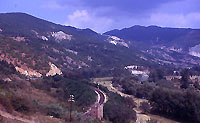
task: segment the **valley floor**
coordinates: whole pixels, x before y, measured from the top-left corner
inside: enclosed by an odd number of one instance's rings
[[[137,118],[136,123],[147,123],[148,120],[153,119],[157,121],[157,123],[179,123],[181,122],[174,121],[170,119],[160,116],[151,114],[143,114],[140,108],[138,107],[140,107],[140,103],[143,102],[148,102],[148,100],[144,99],[137,98],[132,95],[130,95],[123,93],[117,89],[118,88],[113,87],[112,82],[112,77],[107,77],[103,78],[95,78],[93,79],[93,83],[99,84],[105,87],[107,87],[108,90],[113,92],[125,97],[131,97],[136,104],[136,108],[133,109],[136,111]]]

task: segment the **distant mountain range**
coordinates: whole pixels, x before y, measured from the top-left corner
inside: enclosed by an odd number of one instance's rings
[[[164,28],[156,26],[150,26],[146,27],[137,25],[132,27],[119,30],[113,30],[103,33],[106,35],[111,35],[116,36],[125,40],[130,45],[135,49],[135,48],[139,49],[143,52],[150,55],[154,58],[154,60],[161,64],[169,64],[181,67],[188,67],[199,63],[200,51],[199,47],[200,41],[200,29],[180,28]],[[197,57],[192,57],[195,56]]]
[[[18,70],[24,74],[35,76],[47,75],[50,69],[56,68],[54,75],[58,70],[61,75],[60,69],[63,72],[75,71],[80,70],[91,71],[91,73],[97,73],[111,74],[114,69],[122,69],[129,65],[136,65],[143,66],[147,68],[156,66],[189,67],[200,64],[200,58],[195,56],[200,56],[199,43],[200,45],[200,30],[194,29],[164,28],[153,26],[146,27],[140,26],[134,26],[130,28],[126,28],[121,30],[114,30],[106,32],[102,35],[95,32],[90,29],[78,29],[73,27],[56,24],[40,19],[24,13],[2,13],[0,16],[0,60],[5,60],[12,63]]]
[[[190,47],[192,47],[199,44],[200,42],[200,29],[181,28],[164,28],[156,26],[147,26],[149,27],[139,26],[137,26],[139,25],[128,28],[125,28],[121,30],[112,30],[105,33],[104,34],[112,35],[117,36],[124,39],[128,41],[136,41],[142,43],[144,43],[151,46],[165,46],[178,48],[187,49]]]

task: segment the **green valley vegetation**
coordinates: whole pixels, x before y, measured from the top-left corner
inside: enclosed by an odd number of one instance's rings
[[[130,123],[132,121],[136,121],[136,112],[131,108],[135,107],[134,102],[130,101],[129,102],[127,98],[122,97],[119,95],[115,93],[109,92],[108,97],[109,95],[109,99],[107,103],[105,104],[104,109],[104,117],[115,123]],[[132,103],[129,103],[130,102]]]
[[[157,114],[183,122],[200,122],[200,95],[199,91],[195,87],[191,86],[191,81],[189,77],[189,70],[185,69],[184,68],[181,72],[182,78],[178,80],[174,81],[173,80],[169,81],[162,77],[160,73],[153,77],[156,78],[153,82],[151,81],[139,82],[137,78],[138,77],[135,77],[113,78],[114,86],[119,86],[119,84],[122,89],[123,87],[123,92],[127,94],[133,95],[136,97],[145,99],[149,100],[150,106],[150,107],[146,105],[142,104],[143,107],[141,107],[143,111],[148,113]],[[180,87],[178,87],[174,86],[175,82],[179,82]]]

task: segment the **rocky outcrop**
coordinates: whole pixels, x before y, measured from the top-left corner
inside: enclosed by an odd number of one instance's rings
[[[41,73],[34,71],[36,70],[28,69],[24,69],[19,67],[15,67],[16,70],[22,74],[29,77],[42,77],[42,74]]]
[[[47,37],[39,35],[39,33],[37,31],[33,30],[31,30],[37,37],[45,41],[48,41],[49,39]]]
[[[66,51],[72,53],[76,55],[79,53],[77,52],[69,49],[65,49]]]
[[[44,36],[41,36],[41,39],[47,41],[48,41],[48,38]]]
[[[115,36],[108,36],[108,37],[107,41],[108,39],[109,43],[116,45],[119,45],[124,46],[128,48],[129,47],[127,43],[122,39],[119,38]]]
[[[200,49],[199,51],[200,47],[200,43],[199,45],[197,45],[193,47],[192,46],[189,50],[189,54],[193,56],[200,57]]]
[[[50,67],[50,71],[45,75],[48,76],[53,76],[57,74],[60,75],[62,74],[62,71],[53,64],[54,63],[49,62]]]
[[[25,41],[25,37],[21,37],[17,36],[19,37],[11,37],[12,39],[19,42],[24,41]]]
[[[51,34],[53,38],[54,36],[55,40],[59,42],[59,41],[64,40],[72,40],[72,35],[67,34],[62,31],[58,31],[60,32],[54,32]]]

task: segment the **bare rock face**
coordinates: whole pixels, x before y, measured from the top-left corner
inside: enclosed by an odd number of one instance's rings
[[[12,39],[19,42],[24,41],[25,41],[25,37],[21,37],[17,36],[19,37],[11,37]]]
[[[54,32],[51,34],[53,38],[54,36],[55,40],[59,42],[59,41],[66,40],[70,40],[68,41],[72,40],[72,35],[67,34],[62,31],[58,31],[60,32]]]
[[[37,31],[33,30],[31,30],[37,37],[45,41],[48,41],[49,39],[47,37],[39,35],[39,33]]]
[[[47,41],[48,41],[48,38],[44,36],[41,36],[41,39]]]
[[[30,77],[42,77],[42,74],[41,73],[34,71],[36,70],[28,69],[24,69],[19,67],[15,67],[16,70],[22,74],[27,76]]]
[[[89,56],[87,57],[88,61],[92,62],[93,60],[91,56]]]
[[[9,78],[4,78],[3,81],[6,82],[10,82],[13,81]]]
[[[120,45],[128,48],[129,47],[127,43],[122,39],[119,38],[115,36],[109,36],[107,40],[109,41],[109,43],[116,45]]]
[[[49,63],[50,67],[50,71],[45,75],[48,76],[53,76],[57,74],[60,75],[62,74],[62,71],[53,64],[50,62]]]
[[[192,46],[189,50],[189,54],[193,56],[200,57],[200,49],[199,51],[200,47],[200,43],[199,45],[197,45],[193,47]]]
[[[67,52],[72,53],[76,55],[79,53],[70,49],[65,49]]]

